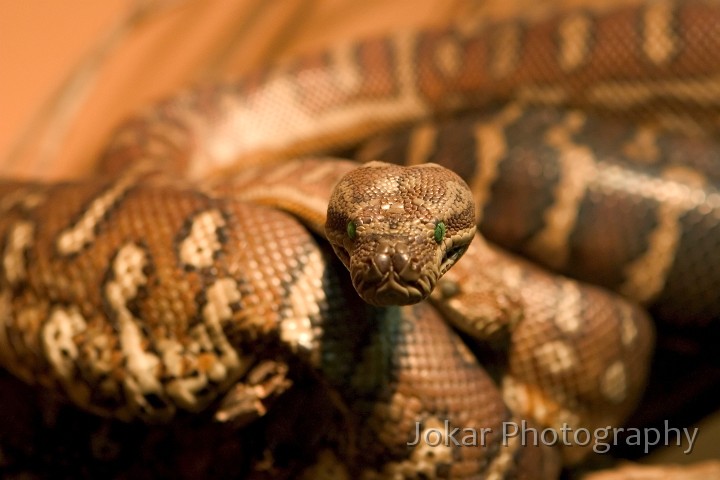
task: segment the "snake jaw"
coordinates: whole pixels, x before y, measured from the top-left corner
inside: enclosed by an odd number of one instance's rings
[[[400,280],[398,275],[389,274],[381,283],[370,287],[365,286],[360,290],[364,292],[362,297],[367,303],[377,306],[406,305],[416,304],[428,296],[423,291]]]
[[[375,306],[408,305],[418,303],[427,297],[435,283],[424,278],[412,284],[402,279],[400,273],[392,272],[382,275],[371,267],[364,270],[359,270],[351,275],[354,286],[364,301]]]
[[[434,287],[436,279],[428,277],[419,266],[416,259],[410,259],[406,255],[397,253],[398,247],[388,247],[387,242],[380,242],[379,252],[371,256],[361,255],[350,257],[348,265],[354,287],[364,301],[375,306],[408,305],[420,302],[429,295]]]
[[[331,245],[336,255],[347,268],[349,268],[350,262],[350,255],[347,249],[342,245],[332,242]]]
[[[476,232],[476,227],[473,227],[466,230],[456,238],[451,238],[444,247],[444,252],[440,261],[440,274],[438,278],[445,274],[466,252],[475,236]]]

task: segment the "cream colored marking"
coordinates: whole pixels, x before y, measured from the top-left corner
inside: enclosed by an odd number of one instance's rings
[[[549,129],[545,137],[547,142],[558,150],[560,167],[560,178],[554,190],[555,203],[543,214],[545,227],[528,242],[528,252],[536,258],[542,258],[544,263],[556,269],[566,265],[570,251],[568,239],[576,223],[580,204],[587,189],[587,185],[594,177],[596,168],[594,155],[587,146],[575,144],[571,138],[585,123],[585,116],[576,110],[567,114],[562,123]]]
[[[408,161],[408,165],[418,165],[426,163],[434,148],[437,135],[437,130],[431,123],[423,123],[412,130],[409,140]]]
[[[463,63],[463,48],[458,39],[451,35],[448,35],[437,42],[434,53],[435,63],[445,77],[453,77],[457,74]]]
[[[357,50],[354,42],[343,42],[339,44],[330,52],[331,56],[330,64],[331,64],[336,87],[340,88],[343,92],[351,92],[356,90],[362,83],[361,67],[358,63],[356,55]]]
[[[467,298],[452,298],[448,300],[438,300],[438,308],[445,312],[453,312],[452,317],[448,320],[465,331],[469,331],[475,338],[488,337],[494,335],[501,329],[507,327],[507,323],[503,321],[505,319],[497,318],[503,314],[498,309],[492,305],[485,305],[480,302],[469,302]],[[467,292],[474,292],[479,290],[470,279],[467,288]],[[466,361],[473,360],[465,355],[470,351],[465,349],[460,351]],[[455,270],[450,270],[449,273],[453,272]],[[481,300],[486,301],[485,297]]]
[[[180,259],[184,264],[192,266],[196,268],[206,268],[212,266],[214,261],[214,256],[222,249],[222,245],[218,236],[217,230],[225,226],[225,221],[220,212],[215,209],[211,209],[196,214],[193,218],[189,233],[182,241],[179,248],[179,253]]]
[[[87,400],[88,388],[75,388],[73,379],[78,359],[78,348],[75,341],[76,337],[85,332],[87,324],[85,319],[77,308],[58,308],[53,309],[47,321],[42,327],[41,336],[42,346],[45,352],[45,356],[51,368],[63,383],[73,399],[79,401],[83,399]],[[80,399],[70,391],[81,395]]]
[[[210,338],[207,328],[201,323],[190,329],[189,334],[192,339],[193,352],[210,351],[214,348],[213,342]]]
[[[79,381],[75,377],[79,360],[77,340],[78,336],[84,335],[87,328],[87,322],[77,308],[67,308],[57,307],[51,312],[40,332],[42,348],[45,352],[45,357],[54,374],[55,380],[59,380],[65,389],[65,393],[76,403],[80,405],[87,405],[90,401],[90,387],[86,384]]]
[[[430,480],[438,480],[445,477],[438,477],[438,465],[443,464],[453,464],[452,439],[445,439],[442,434],[445,430],[444,420],[434,416],[424,420],[424,429],[419,434],[417,443],[413,446],[408,459],[400,461],[390,461],[385,463],[381,472],[367,471],[360,478],[367,480],[383,478],[393,479],[408,478],[410,473],[414,477],[418,477]],[[397,405],[404,399],[395,399],[401,394],[396,394],[392,402]]]
[[[541,368],[553,375],[557,375],[570,370],[578,364],[578,359],[574,350],[567,342],[559,340],[555,340],[544,343],[536,348],[533,354]]]
[[[297,98],[297,81],[292,75],[279,71],[260,89],[240,99],[227,95],[223,100],[222,110],[224,114],[213,123],[213,128],[194,136],[204,142],[196,150],[207,154],[196,160],[209,169],[232,165],[242,154],[246,165],[256,163],[271,152],[283,152],[291,146],[316,138],[318,132],[324,132],[323,138],[353,140],[381,130],[389,125],[420,118],[429,111],[429,107],[418,94],[413,60],[415,51],[416,36],[412,34],[399,34],[393,41],[396,70],[394,76],[398,84],[398,91],[393,95],[350,104],[343,104],[320,111],[309,111]],[[318,88],[331,81],[328,75],[317,73]]]
[[[620,309],[620,320],[621,324],[620,333],[622,345],[627,348],[631,347],[634,343],[638,334],[638,329],[630,307],[622,305]]]
[[[562,421],[566,419],[577,424],[586,425],[579,413],[575,413],[567,409],[568,400],[567,396],[568,392],[563,392],[561,387],[554,387],[546,384],[542,386],[542,381],[536,377],[532,371],[532,366],[527,363],[520,368],[525,370],[523,379],[519,380],[507,373],[502,380],[502,390],[503,398],[507,406],[517,415],[534,420],[537,424],[555,427],[562,427]],[[567,451],[562,453],[567,456]]]
[[[580,415],[576,412],[566,409],[562,409],[557,412],[556,416],[556,420],[553,425],[556,429],[560,430],[565,424],[575,429],[580,428],[578,427],[582,426]]]
[[[557,313],[555,320],[555,325],[562,331],[569,334],[577,332],[581,326],[581,294],[580,290],[575,282],[568,280],[560,281],[560,291],[557,297],[558,305],[556,309]]]
[[[489,71],[494,78],[500,79],[512,73],[517,67],[520,61],[522,45],[521,40],[521,27],[516,23],[509,23],[498,28],[493,37],[490,44],[489,51],[490,60],[489,67]]]
[[[600,390],[602,394],[606,399],[615,403],[620,403],[625,400],[627,393],[627,383],[626,372],[623,363],[619,360],[611,364],[606,370],[602,376],[600,382]]]
[[[222,385],[226,385],[236,378],[241,366],[241,359],[224,334],[223,324],[232,320],[233,315],[231,304],[241,301],[241,296],[235,280],[231,278],[220,278],[207,288],[206,297],[207,301],[202,310],[203,323],[193,329],[191,336],[196,343],[199,351],[214,354],[214,363],[208,371],[197,370],[197,374],[190,376],[183,376],[183,347],[175,342],[167,342],[157,348],[162,352],[163,364],[169,373],[179,377],[168,383],[166,392],[176,403],[191,411],[196,411],[206,406],[215,396],[215,392],[200,392],[209,386],[210,382],[221,385],[217,388],[217,392],[224,390]],[[195,359],[199,352],[194,351],[191,358]]]
[[[464,342],[457,342],[455,345],[455,349],[463,360],[465,362],[468,364],[474,364],[477,362],[477,358],[468,347]],[[467,305],[462,305],[465,306]]]
[[[678,221],[681,213],[671,207],[661,206],[658,211],[659,221],[657,228],[649,235],[649,247],[646,254],[634,261],[625,268],[625,281],[620,288],[620,292],[644,304],[649,303],[659,295],[665,284],[667,274],[671,267],[680,237],[680,230]],[[651,256],[650,251],[655,255],[659,253],[660,257]]]
[[[42,193],[33,191],[29,188],[20,188],[16,190],[0,199],[0,213],[6,212],[19,205],[20,206],[25,209],[33,209],[45,201],[46,195]]]
[[[513,464],[516,460],[515,456],[519,448],[523,447],[523,439],[521,435],[507,437],[506,439],[501,436],[501,445],[496,456],[491,461],[487,471],[486,480],[500,480],[508,478],[508,474],[512,469]],[[521,425],[521,419],[517,417],[512,417],[512,423],[516,425]]]
[[[581,12],[569,15],[561,22],[558,28],[560,50],[558,60],[562,69],[566,71],[571,71],[579,67],[587,61],[591,55],[589,51],[592,33],[593,22],[587,14]]]
[[[46,380],[41,375],[45,372],[37,368],[42,366],[34,360],[38,359],[41,339],[39,333],[42,325],[47,319],[49,312],[47,300],[40,298],[35,298],[30,302],[23,298],[13,298],[11,294],[7,316],[3,317],[0,311],[0,330],[5,337],[12,331],[12,336],[0,340],[0,345],[4,344],[8,345],[9,362],[2,365],[12,371],[13,375],[30,384],[36,384],[40,381]],[[0,309],[6,308],[0,305]]]
[[[147,253],[135,243],[127,243],[119,249],[111,267],[115,277],[105,285],[105,297],[115,313],[121,349],[126,362],[126,371],[122,381],[128,396],[127,400],[147,410],[153,410],[156,408],[148,404],[144,396],[150,394],[162,395],[162,386],[158,379],[161,370],[159,358],[145,349],[147,342],[139,325],[139,321],[128,308],[127,304],[137,296],[141,287],[147,284],[148,280],[143,270],[148,263]]]
[[[202,313],[215,350],[221,353],[222,371],[210,372],[210,379],[215,382],[219,382],[227,378],[229,370],[236,369],[239,365],[239,358],[235,350],[230,343],[224,333],[223,324],[232,320],[233,316],[231,305],[241,301],[241,295],[235,280],[231,278],[220,278],[207,288],[206,293],[207,302],[203,309]]]
[[[280,327],[280,337],[283,342],[291,347],[294,352],[302,351],[306,353],[310,352],[314,355],[312,360],[315,364],[320,361],[318,340],[321,335],[317,325],[313,325],[312,319],[318,319],[320,315],[320,302],[324,299],[319,296],[324,295],[322,287],[322,270],[324,263],[319,251],[313,249],[308,255],[299,278],[290,287],[288,294],[290,308],[283,313],[283,317]]]
[[[445,463],[449,464],[453,462],[452,443],[449,439],[444,438],[444,421],[437,417],[433,416],[427,418],[423,424],[423,429],[420,436],[420,441],[414,446],[408,462],[414,467],[413,471],[420,475],[424,474],[424,478],[436,478],[436,469],[438,463]],[[437,441],[437,445],[433,444]]]
[[[568,91],[561,85],[529,85],[519,87],[517,91],[517,97],[522,103],[546,105],[556,105],[566,103],[569,95]]]
[[[32,245],[34,238],[34,224],[28,221],[18,221],[9,230],[3,258],[3,267],[7,281],[12,285],[16,285],[26,279],[27,275],[27,268],[25,255],[27,251]]]
[[[30,189],[26,187],[22,188],[19,188],[8,194],[7,194],[0,199],[0,213],[3,213],[9,211],[17,205],[21,204],[29,193]]]
[[[635,130],[634,136],[622,146],[622,150],[625,155],[638,163],[649,164],[657,163],[660,157],[660,150],[657,144],[658,137],[658,133],[656,129],[644,126],[641,126]]]
[[[658,65],[664,64],[671,60],[678,50],[679,40],[673,31],[672,24],[674,16],[674,2],[665,0],[650,3],[645,9],[643,16],[643,37],[642,44],[645,55],[654,63]]]
[[[649,303],[662,292],[670,269],[673,263],[681,234],[680,218],[686,212],[695,208],[704,208],[708,211],[720,209],[720,194],[716,191],[707,196],[702,189],[706,181],[702,175],[689,168],[679,166],[666,169],[663,173],[662,179],[645,179],[641,193],[644,197],[652,198],[659,202],[658,213],[658,225],[648,236],[648,247],[645,253],[624,268],[625,280],[619,289],[621,293],[642,303]],[[609,178],[611,173],[619,177],[620,173],[609,167],[606,174]]]
[[[136,174],[130,173],[121,178],[92,201],[77,222],[71,226],[64,229],[58,237],[56,241],[56,246],[57,250],[60,255],[70,255],[78,252],[95,240],[95,230],[101,220],[108,212],[136,182]]]
[[[162,363],[165,369],[165,375],[172,377],[179,377],[183,375],[184,366],[184,355],[183,346],[176,340],[169,338],[163,338],[158,341],[156,345],[162,359]],[[171,382],[168,386],[168,392],[172,397],[175,392],[171,392],[170,388]],[[185,396],[179,395],[184,400]],[[197,329],[199,325],[193,328]],[[188,336],[192,336],[191,332]]]
[[[222,322],[227,322],[231,320],[233,316],[232,305],[241,301],[240,291],[237,287],[237,282],[232,278],[219,278],[211,285],[206,290],[207,303],[203,309],[203,317],[207,325],[213,326],[213,334],[221,334],[222,336],[217,339],[224,339],[223,345],[214,344],[215,348],[221,347],[232,349],[226,341],[227,340],[222,333]]]
[[[477,223],[481,220],[485,204],[489,198],[490,190],[498,175],[500,164],[507,154],[507,144],[504,133],[505,129],[522,115],[523,108],[519,105],[514,103],[504,108],[491,122],[479,123],[475,128],[474,132],[476,148],[475,156],[476,160],[475,174],[469,184],[476,203],[475,208]]]
[[[196,376],[189,376],[179,379],[175,379],[167,383],[166,388],[167,395],[172,398],[175,404],[189,411],[194,412],[201,411],[212,400],[216,397],[215,392],[210,388],[209,392],[204,392],[204,398],[200,398],[197,394],[208,386],[207,376],[200,374]],[[167,360],[172,362],[173,358],[170,356],[163,356],[163,361]]]
[[[387,203],[389,204],[385,204],[381,205],[381,210],[389,211],[390,213],[401,214],[404,212],[404,205],[402,204],[397,204]]]
[[[530,396],[526,384],[519,382],[514,375],[508,373],[502,376],[501,389],[503,399],[506,404],[511,410],[517,414],[525,416],[529,416],[530,413],[533,406],[531,403]]]
[[[479,244],[479,240],[483,239],[482,248],[491,252],[491,258],[494,256],[497,262],[502,265],[501,274],[501,279],[509,288],[520,292],[521,296],[529,294],[529,289],[523,288],[526,284],[525,268],[520,265],[510,254],[494,249],[484,242],[482,235],[476,235],[472,245]]]
[[[24,198],[22,202],[23,207],[27,209],[32,209],[38,206],[46,200],[46,195],[42,193],[38,192],[32,192],[27,194]]]
[[[116,367],[116,361],[117,337],[114,332],[100,333],[96,330],[93,335],[87,338],[85,344],[83,351],[87,358],[82,361],[84,366],[94,378],[102,377],[107,378],[106,384],[112,383],[112,389],[116,390],[115,381],[111,378],[111,373]]]
[[[708,107],[720,105],[720,76],[712,76],[699,79],[686,78],[675,80],[669,80],[634,82],[627,81],[609,82],[603,82],[589,88],[586,92],[587,98],[591,103],[611,109],[624,110],[648,103],[655,99],[673,99],[684,103],[699,104]]]

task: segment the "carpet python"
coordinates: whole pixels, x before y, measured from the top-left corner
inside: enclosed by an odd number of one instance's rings
[[[197,87],[160,102],[120,126],[99,160],[98,174],[90,180],[49,185],[5,180],[0,181],[0,364],[21,380],[60,392],[83,410],[128,421],[167,422],[185,414],[213,411],[215,419],[246,427],[262,421],[303,378],[314,378],[340,419],[319,442],[317,457],[288,476],[343,478],[554,478],[561,463],[579,463],[591,448],[523,445],[518,439],[503,443],[503,422],[590,429],[622,423],[643,391],[654,336],[649,317],[635,302],[654,306],[661,319],[712,328],[718,315],[716,252],[720,211],[714,143],[720,75],[720,3],[697,0],[684,2],[654,1],[595,14],[578,8],[536,22],[464,23],[441,29],[396,33],[343,45],[258,72],[236,81]],[[419,178],[382,163],[359,164],[333,157],[376,135],[414,123],[487,107],[486,116],[460,124],[423,124],[406,133],[368,142],[357,157],[373,161],[392,151],[414,163],[443,162],[467,181],[474,199],[465,230],[478,223],[488,237],[564,273],[614,289],[626,297],[548,272],[477,237],[469,246],[458,243],[458,230],[450,218],[461,204],[443,201],[409,238],[389,241],[380,234],[399,233],[406,210],[427,210],[427,198],[448,199],[465,187],[436,166],[415,166]],[[357,271],[357,255],[371,258],[375,276],[437,285],[432,293],[398,295],[373,293]],[[487,433],[482,448],[412,441],[414,431],[439,431],[445,423]],[[431,280],[411,268],[419,259],[415,244],[433,249],[437,273],[463,255],[453,268]],[[250,461],[244,476],[259,478],[275,469],[270,445],[263,456]],[[326,233],[353,274],[351,278],[324,241]],[[379,235],[369,254],[355,245],[372,235]],[[393,199],[369,196],[391,183]],[[450,144],[471,148],[443,155]]]

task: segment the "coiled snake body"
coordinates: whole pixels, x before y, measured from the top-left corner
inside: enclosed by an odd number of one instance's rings
[[[337,395],[350,429],[336,457],[350,475],[368,478],[546,478],[556,473],[558,454],[567,462],[578,462],[588,450],[572,445],[562,449],[501,443],[502,422],[527,420],[537,426],[594,428],[619,424],[634,406],[644,386],[653,334],[647,316],[633,303],[603,290],[547,273],[478,239],[466,247],[479,216],[489,233],[565,272],[609,286],[646,305],[659,301],[665,316],[705,326],[718,317],[718,268],[714,268],[720,210],[715,163],[657,162],[651,153],[676,138],[670,130],[680,123],[714,129],[720,48],[720,5],[705,1],[677,3],[662,1],[600,14],[576,10],[531,25],[518,22],[474,28],[463,26],[383,37],[350,44],[233,82],[194,89],[152,107],[120,128],[102,156],[99,177],[83,182],[47,185],[3,181],[0,185],[0,361],[16,377],[59,390],[81,408],[123,419],[166,421],[179,413],[217,409],[216,417],[249,423],[262,415],[301,375],[313,375]],[[332,152],[408,122],[508,101],[492,118],[473,124],[474,156],[445,158],[470,183],[470,190],[439,166],[419,166],[410,171],[375,163],[360,167],[350,162],[307,155]],[[483,447],[409,445],[415,427],[426,432],[445,423],[489,433]],[[614,136],[592,137],[584,110],[530,109],[548,103],[636,118],[642,124]],[[499,389],[437,312],[501,360],[495,367]],[[430,295],[431,303],[381,308],[362,303],[322,240],[326,232],[362,297],[374,305],[410,304]],[[433,141],[422,126],[408,140],[411,160],[426,162]],[[534,157],[518,145],[513,128],[524,132],[557,160]],[[524,169],[534,189],[501,190],[502,184]],[[362,155],[380,156],[386,147],[369,144]],[[614,131],[599,113],[599,132]],[[650,167],[631,167],[622,162],[639,159]],[[462,261],[440,277],[467,249]]]

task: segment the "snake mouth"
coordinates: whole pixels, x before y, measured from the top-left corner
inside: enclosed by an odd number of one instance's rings
[[[431,292],[434,284],[428,276],[424,275],[414,282],[408,282],[402,279],[400,275],[396,272],[391,272],[384,275],[380,279],[374,278],[368,278],[367,272],[357,272],[352,279],[356,290],[364,301],[375,306],[409,305],[417,303],[425,299]]]
[[[376,306],[410,305],[418,303],[428,297],[433,290],[441,272],[437,268],[431,268],[418,262],[416,258],[406,254],[402,251],[398,252],[382,253],[373,256],[359,255],[358,259],[341,244],[333,243],[333,248],[337,256],[349,270],[353,286],[357,293],[366,303]],[[451,253],[448,268],[462,252]]]
[[[341,245],[334,243],[332,245],[334,251],[337,256],[346,267],[349,268],[350,262],[350,255],[348,251]]]
[[[443,257],[439,270],[442,275],[453,266],[456,262],[467,250],[468,246],[466,245],[458,245],[447,250]]]

